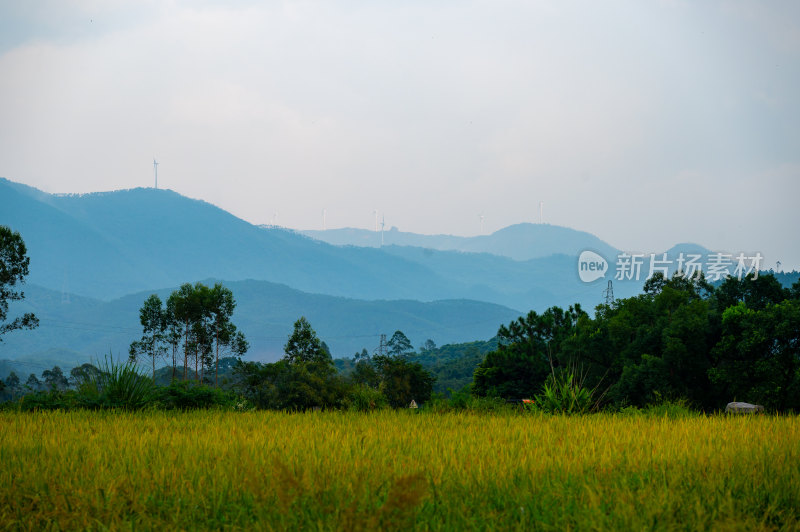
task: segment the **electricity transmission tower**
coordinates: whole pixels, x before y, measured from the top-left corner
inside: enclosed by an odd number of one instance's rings
[[[612,282],[610,279],[608,282],[607,288],[603,291],[603,295],[605,299],[605,305],[612,306],[615,301]]]
[[[380,356],[386,356],[387,352],[387,347],[386,334],[381,334],[380,337],[380,343],[378,348],[377,349],[377,355]]]

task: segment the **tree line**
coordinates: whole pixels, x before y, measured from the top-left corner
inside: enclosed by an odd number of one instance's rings
[[[349,376],[337,372],[330,350],[319,338],[306,317],[301,317],[295,324],[284,348],[285,357],[274,363],[243,362],[234,370],[238,388],[255,407],[285,410],[303,410],[323,408],[353,408],[359,410],[369,410],[383,406],[406,407],[413,401],[422,404],[430,398],[435,378],[419,364],[409,361],[406,356],[411,350],[411,343],[401,331],[397,331],[388,343],[388,351],[371,357],[365,350],[360,353],[353,372]]]
[[[72,368],[66,374],[58,364],[50,369],[44,369],[39,377],[34,373],[30,373],[24,383],[15,371],[11,371],[4,381],[0,380],[0,395],[7,400],[13,400],[27,394],[45,391],[65,391],[71,388],[77,388],[84,382],[100,374],[101,370],[91,363],[85,363],[79,366]]]
[[[498,329],[499,347],[488,354],[474,372],[471,390],[474,395],[518,400],[539,395],[544,386],[563,381],[566,374],[578,377],[583,387],[596,392],[597,404],[611,407],[642,406],[665,400],[682,400],[698,409],[715,410],[734,400],[758,403],[773,411],[800,411],[800,281],[785,289],[772,274],[752,274],[742,279],[730,277],[715,288],[701,276],[694,279],[656,274],[645,283],[642,294],[597,307],[593,318],[577,305],[567,308],[553,307],[540,314],[534,312]]]

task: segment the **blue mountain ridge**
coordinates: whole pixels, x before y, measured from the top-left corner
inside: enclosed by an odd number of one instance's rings
[[[437,343],[491,338],[498,326],[522,312],[580,303],[588,312],[603,301],[607,280],[613,279],[617,250],[589,233],[545,224],[518,224],[478,238],[420,235],[396,232],[404,237],[382,247],[359,244],[358,237],[334,246],[289,229],[257,227],[207,202],[187,198],[170,190],[138,189],[76,195],[53,195],[0,178],[0,223],[22,233],[30,254],[29,296],[39,295],[25,303],[42,316],[56,316],[55,321],[95,324],[83,329],[65,324],[61,342],[42,341],[31,332],[9,334],[0,346],[0,358],[24,357],[32,353],[88,353],[93,356],[125,348],[138,330],[137,308],[149,293],[168,294],[163,288],[205,279],[220,279],[229,285],[236,282],[242,299],[237,314],[244,329],[251,334],[258,357],[274,358],[291,323],[301,315],[314,316],[329,337],[336,354],[349,355],[351,350],[371,345],[333,339],[369,337],[403,328],[416,343],[432,337]],[[606,276],[591,283],[580,282],[576,255],[586,248],[599,253],[609,262]],[[644,279],[614,280],[614,295],[622,298],[639,292]],[[456,319],[424,317],[431,311],[418,305],[438,301],[437,313],[446,308]],[[418,337],[428,322],[432,331],[452,328],[452,335]],[[684,243],[669,251],[671,257],[683,249],[704,252],[706,248]],[[375,231],[333,230],[364,237],[375,238]],[[348,299],[347,306],[323,296]],[[641,271],[646,274],[650,263],[645,259]],[[487,323],[486,331],[470,324]],[[11,312],[22,311],[18,303]],[[82,331],[78,336],[66,330]]]
[[[371,351],[378,346],[381,333],[389,335],[400,328],[416,346],[431,338],[438,344],[469,341],[477,337],[493,337],[500,325],[519,317],[519,312],[499,305],[469,300],[443,300],[432,302],[405,300],[387,300],[367,301],[341,297],[305,293],[286,286],[264,281],[246,280],[222,283],[231,289],[237,302],[233,320],[252,344],[246,359],[275,361],[282,356],[282,349],[296,319],[305,315],[335,356],[350,356],[364,348]],[[79,361],[97,360],[111,354],[116,358],[126,358],[129,344],[141,335],[139,308],[150,293],[157,293],[164,301],[176,287],[140,292],[109,301],[70,295],[33,285],[26,285],[26,299],[14,305],[15,311],[36,313],[41,325],[35,330],[13,332],[4,336],[0,348],[0,359],[20,359],[30,363],[40,359],[58,362],[68,367]],[[206,285],[221,281],[206,278]]]

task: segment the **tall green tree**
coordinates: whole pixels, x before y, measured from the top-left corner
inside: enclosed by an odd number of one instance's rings
[[[247,397],[264,407],[286,410],[303,410],[320,407],[335,406],[343,394],[342,381],[335,374],[335,369],[330,353],[304,316],[296,321],[284,347],[285,355],[283,359],[273,364],[245,363],[236,368],[240,381],[240,388]]]
[[[295,324],[284,348],[286,354],[284,358],[288,371],[283,373],[279,383],[280,394],[286,398],[286,406],[303,409],[313,407],[331,406],[335,402],[339,382],[335,377],[335,368],[330,351],[325,343],[320,340],[312,326],[305,317],[301,317]]]
[[[357,384],[362,384],[375,389],[379,387],[381,378],[374,366],[371,358],[366,349],[362,349],[362,351],[354,355],[354,365],[353,370],[350,376],[351,381]]]
[[[791,288],[790,288],[788,297],[791,299],[800,300],[800,279],[799,279],[794,283],[793,284]]]
[[[322,343],[308,321],[305,317],[302,317],[294,323],[293,330],[288,339],[284,347],[285,356],[284,358],[289,364],[304,363],[310,363],[326,365],[330,364],[332,367],[332,358],[329,352],[322,348]]]
[[[131,343],[129,350],[129,361],[136,363],[141,356],[149,358],[152,366],[152,379],[155,384],[156,361],[164,357],[168,350],[166,333],[168,325],[166,312],[159,295],[151,294],[140,309],[140,321],[143,331],[141,339]]]
[[[372,358],[372,363],[375,367],[380,379],[379,389],[393,408],[407,407],[412,400],[422,404],[430,399],[435,381],[435,377],[417,362],[411,362],[401,355],[394,356],[390,355],[380,355]]]
[[[68,388],[69,384],[68,380],[59,366],[55,366],[51,369],[42,371],[42,377],[45,384],[52,390],[64,390]]]
[[[0,225],[0,341],[2,341],[2,335],[17,329],[31,329],[37,327],[39,322],[33,313],[26,313],[7,323],[9,305],[9,301],[18,301],[24,299],[24,292],[18,289],[18,285],[24,284],[25,278],[29,272],[30,259],[27,255],[27,250],[24,242],[19,233],[12,231],[9,227]]]
[[[431,339],[427,339],[420,347],[419,350],[421,354],[424,354],[432,351],[436,349],[437,347],[435,342]]]
[[[171,295],[166,302],[165,313],[166,330],[165,333],[165,340],[170,349],[172,370],[171,377],[173,383],[176,379],[178,356],[183,336],[183,323],[176,316],[176,311],[177,299]]]
[[[411,343],[407,336],[401,331],[397,329],[390,339],[387,344],[389,354],[395,356],[402,356],[414,350]]]
[[[26,381],[25,386],[28,390],[35,392],[40,390],[42,385],[41,381],[37,377],[35,374],[31,373]]]
[[[168,300],[168,305],[171,309],[173,318],[176,322],[181,324],[184,345],[183,362],[183,381],[188,379],[188,369],[191,358],[195,363],[195,377],[199,380],[199,353],[204,339],[197,336],[203,329],[199,324],[204,318],[204,294],[209,289],[201,283],[196,283],[193,287],[192,283],[185,283],[171,294]]]
[[[17,374],[12,370],[7,377],[5,381],[5,385],[11,395],[12,399],[16,397],[20,390],[21,386],[21,382]]]
[[[192,324],[193,346],[193,357],[197,382],[204,382],[206,371],[211,368],[213,362],[214,340],[212,307],[213,301],[210,286],[197,282],[193,288],[193,294],[197,307],[197,313]]]
[[[70,370],[70,380],[72,385],[76,388],[81,387],[84,383],[97,382],[102,373],[101,370],[92,364],[88,363],[85,363]]]
[[[215,367],[214,385],[218,385],[219,364],[220,354],[240,357],[244,355],[248,348],[248,344],[244,336],[231,321],[236,304],[232,291],[218,283],[209,291],[207,306],[210,312],[213,331],[215,354],[214,369]]]
[[[720,313],[727,309],[743,301],[750,310],[762,310],[771,303],[776,304],[791,296],[791,290],[784,288],[773,274],[761,273],[757,276],[752,273],[741,279],[734,277],[729,277],[715,290],[715,299]]]

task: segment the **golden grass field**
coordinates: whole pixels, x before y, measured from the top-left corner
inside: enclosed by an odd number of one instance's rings
[[[342,530],[376,529],[619,530],[800,530],[800,418],[763,416],[667,418],[602,414],[578,417],[496,414],[488,415],[385,411],[368,414],[329,412],[298,414],[267,412],[73,412],[0,413],[0,530],[122,529],[127,530],[269,529]]]

